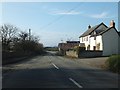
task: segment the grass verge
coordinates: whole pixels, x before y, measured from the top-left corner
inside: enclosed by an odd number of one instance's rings
[[[105,63],[106,64],[106,68],[111,71],[113,72],[120,73],[120,55],[113,55],[109,57]]]

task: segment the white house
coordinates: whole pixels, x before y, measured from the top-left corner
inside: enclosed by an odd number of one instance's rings
[[[108,28],[103,22],[98,25],[91,27],[89,24],[88,29],[88,30],[82,34],[79,38],[80,38],[80,43],[84,43],[86,48],[86,50],[98,50],[103,51],[103,56],[105,56],[115,54],[120,54],[120,48],[119,50],[120,42],[120,32],[117,31],[115,27],[115,23],[113,20],[110,22],[110,26]]]

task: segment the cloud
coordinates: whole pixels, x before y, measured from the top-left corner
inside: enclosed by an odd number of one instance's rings
[[[80,12],[76,11],[53,11],[52,14],[55,15],[75,15],[82,14]]]
[[[95,18],[100,18],[98,19],[103,18],[109,18],[109,17],[107,12],[103,12],[99,14],[96,14],[90,15],[90,17]]]
[[[85,14],[82,13],[82,16],[84,16],[96,19],[106,19],[115,18],[119,18],[117,16],[113,16],[113,15],[107,12],[103,12],[101,13],[91,14],[87,14],[83,13]]]

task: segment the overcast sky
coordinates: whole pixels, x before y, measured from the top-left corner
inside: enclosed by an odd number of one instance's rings
[[[79,36],[84,32],[86,31],[89,24],[92,26],[99,24],[102,22],[104,22],[108,27],[111,20],[114,20],[116,23],[116,28],[118,28],[118,3],[116,2],[72,2],[28,2],[15,2],[17,3],[12,2],[8,3],[2,3],[2,17],[2,23],[5,24],[5,23],[14,25],[24,31],[28,31],[29,27],[32,31],[32,34],[38,35],[39,36],[41,40],[39,41],[41,42],[45,45],[43,46],[57,46],[59,42],[68,40],[79,40]],[[0,6],[1,8],[1,4]]]

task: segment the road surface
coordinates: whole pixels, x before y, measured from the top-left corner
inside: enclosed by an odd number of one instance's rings
[[[77,62],[71,59],[59,56],[55,56],[55,54],[50,52],[44,56],[38,56],[33,58],[28,61],[24,61],[16,64],[4,66],[3,69],[4,70],[9,70],[9,72],[5,73],[3,73],[2,84],[2,88],[118,88],[118,76],[117,74],[106,71],[102,71],[104,70],[98,68],[92,67],[81,62]]]

